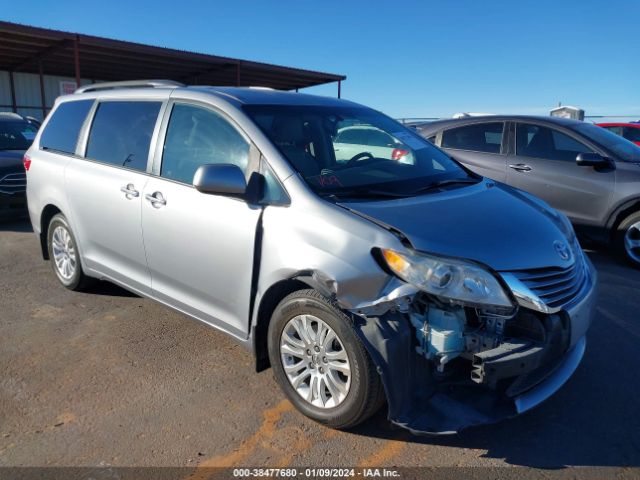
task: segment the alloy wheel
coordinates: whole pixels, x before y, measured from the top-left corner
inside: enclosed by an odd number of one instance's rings
[[[77,266],[77,259],[75,246],[72,238],[69,232],[64,226],[56,226],[52,235],[52,252],[57,271],[61,278],[67,281],[71,280],[75,274]]]
[[[319,318],[312,315],[299,315],[289,320],[282,332],[280,344],[280,357],[288,380],[299,395],[310,404],[323,409],[333,408],[341,404],[348,395],[351,384],[351,368],[347,352],[337,334],[329,325]]]
[[[629,226],[625,233],[624,240],[624,244],[626,252],[630,258],[634,260],[635,262],[640,263],[640,221]]]

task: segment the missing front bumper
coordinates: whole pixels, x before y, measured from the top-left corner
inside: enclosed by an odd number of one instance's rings
[[[508,395],[506,389],[493,389],[478,385],[470,381],[454,383],[441,382],[432,375],[434,370],[427,359],[415,352],[413,327],[402,313],[390,312],[381,317],[359,318],[357,331],[368,350],[381,376],[387,396],[390,421],[417,434],[453,434],[471,426],[494,423],[512,417],[537,405],[550,396],[563,385],[577,367],[584,353],[585,341],[583,337],[563,355],[555,357],[551,363],[544,362],[542,374],[532,378],[521,377],[526,386],[519,388],[516,395]],[[528,373],[541,372],[539,368]]]

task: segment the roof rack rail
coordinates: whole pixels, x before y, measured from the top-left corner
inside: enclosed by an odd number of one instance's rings
[[[179,82],[168,80],[134,80],[130,81],[126,81],[106,82],[93,84],[82,86],[74,91],[75,94],[85,93],[90,92],[123,88],[150,88],[173,87],[184,87],[185,85]]]

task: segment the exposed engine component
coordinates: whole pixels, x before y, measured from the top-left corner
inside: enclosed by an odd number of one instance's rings
[[[419,344],[417,351],[431,360],[435,360],[439,371],[442,372],[445,364],[462,353],[465,349],[464,328],[466,323],[464,310],[460,308],[445,310],[434,307],[428,307],[425,314],[411,313],[411,323],[416,327],[416,333]]]
[[[514,316],[509,317],[486,313],[476,309],[475,313],[478,321],[478,327],[469,330],[465,332],[466,350],[470,353],[476,353],[495,348],[500,344],[504,337],[505,326],[508,320]]]
[[[452,359],[459,358],[467,360],[470,378],[473,382],[494,388],[500,380],[524,375],[535,370],[549,358],[561,355],[568,345],[569,331],[565,320],[559,315],[541,317],[532,312],[524,311],[507,316],[487,312],[482,310],[445,305],[427,296],[416,298],[411,307],[409,317],[414,328],[418,344],[416,352],[431,361],[438,373],[445,373],[445,368]],[[523,378],[519,382],[526,386],[527,380]],[[516,385],[513,389],[522,390],[523,386]]]

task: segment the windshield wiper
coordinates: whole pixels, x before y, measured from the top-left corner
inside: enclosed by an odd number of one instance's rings
[[[454,179],[443,180],[431,183],[416,190],[408,192],[402,192],[364,188],[358,188],[324,192],[319,192],[321,196],[337,199],[346,198],[405,198],[415,196],[423,192],[451,185],[460,184],[477,184],[482,179],[466,178],[460,178]]]
[[[443,180],[439,181],[430,183],[411,192],[407,195],[412,196],[428,191],[436,189],[447,186],[461,184],[461,185],[470,184],[475,184],[481,181],[481,179],[473,178],[458,178],[454,179]]]
[[[335,191],[323,193],[320,195],[337,199],[346,198],[405,198],[411,195],[404,193],[381,190],[361,188],[363,189],[354,189]]]

